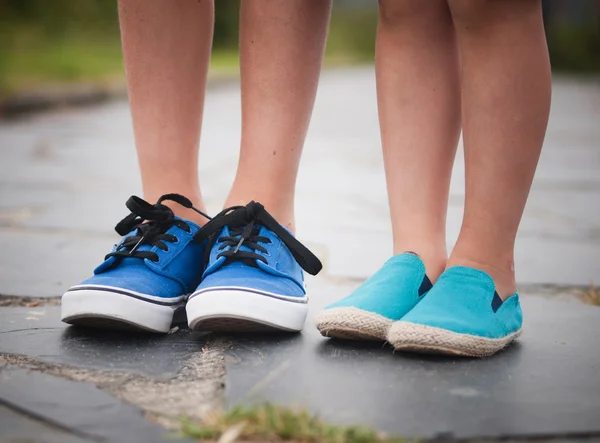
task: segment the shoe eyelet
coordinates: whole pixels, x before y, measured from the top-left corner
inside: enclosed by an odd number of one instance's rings
[[[171,243],[176,244],[180,243],[180,239],[178,237],[174,237],[175,240],[171,241]]]
[[[162,251],[165,252],[167,253],[170,252],[170,249],[167,245],[166,248]]]
[[[150,259],[153,263],[159,263],[160,259],[161,258],[157,256],[156,258]]]

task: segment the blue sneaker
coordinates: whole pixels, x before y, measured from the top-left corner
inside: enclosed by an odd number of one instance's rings
[[[326,307],[316,320],[317,327],[323,336],[356,340],[370,340],[385,341],[389,329],[393,322],[399,320],[421,301],[432,286],[431,282],[425,273],[425,266],[419,257],[411,253],[404,253],[391,257],[379,271],[369,278],[352,293],[346,297]]]
[[[495,290],[495,285],[491,277],[485,272],[471,268],[458,266],[447,269],[441,276],[425,299],[420,303],[400,321],[394,323],[388,334],[388,340],[397,350],[436,353],[478,357],[489,356],[502,349],[521,334],[523,315],[520,306],[518,292],[503,301]]]
[[[189,298],[186,309],[190,330],[210,330],[245,331],[271,329],[298,331],[302,329],[308,312],[308,308],[302,268],[315,276],[321,269],[321,262],[287,230],[278,223],[259,203],[251,202],[247,206],[233,207],[224,211],[207,224],[200,234],[200,239],[209,238],[210,250],[207,266],[200,284],[196,290]]]
[[[161,197],[154,206],[136,196],[131,197],[126,204],[132,213],[117,224],[115,230],[124,237],[105,258],[104,262],[94,270],[94,276],[71,288],[62,296],[61,318],[63,322],[71,324],[122,329],[138,329],[164,333],[170,330],[175,310],[185,304],[186,298],[199,282],[203,269],[205,245],[193,239],[202,228],[192,222],[176,217],[168,207],[161,203],[166,200],[170,200],[208,216],[197,210],[187,198],[176,194],[168,194]]]

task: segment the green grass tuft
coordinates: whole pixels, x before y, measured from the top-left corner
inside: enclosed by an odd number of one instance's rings
[[[226,433],[233,435],[231,441],[252,441],[271,442],[288,441],[308,443],[352,443],[405,442],[400,439],[390,439],[372,430],[356,426],[344,427],[336,426],[326,423],[317,417],[304,410],[297,410],[266,404],[258,406],[238,406],[224,413],[215,413],[208,415],[202,423],[195,423],[185,419],[182,424],[183,433],[188,437],[200,440],[217,440]]]

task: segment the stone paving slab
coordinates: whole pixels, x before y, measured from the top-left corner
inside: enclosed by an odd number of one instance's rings
[[[117,400],[108,394],[90,384],[66,380],[46,374],[8,367],[0,370],[0,403],[11,406],[30,415],[41,419],[68,434],[66,440],[75,442],[88,441],[146,443],[169,441],[175,443],[189,441],[180,439],[168,434],[163,428],[144,419],[140,411]],[[47,425],[36,429],[23,429],[23,416],[15,422],[11,422],[5,427],[0,427],[0,439],[12,434],[22,438],[29,436],[35,442],[45,442],[51,439],[46,439]],[[7,410],[0,410],[0,416],[7,417]],[[54,430],[49,433],[52,439],[58,433]]]
[[[231,337],[233,345],[227,352],[229,359],[226,386],[227,404],[269,402],[305,408],[337,423],[365,425],[397,435],[420,438],[498,438],[512,436],[527,438],[556,435],[589,434],[600,436],[600,425],[597,414],[600,409],[600,343],[600,308],[526,295],[523,302],[525,317],[525,332],[515,345],[491,358],[483,359],[445,358],[396,353],[388,345],[356,343],[325,339],[315,329],[311,317],[303,334],[277,337],[263,335]],[[340,286],[321,287],[313,299],[312,318],[322,305],[337,298]]]
[[[82,235],[75,233],[62,232],[56,233],[7,230],[0,230],[0,247],[4,260],[0,260],[0,294],[27,296],[59,296],[63,294],[66,288],[92,275],[94,267],[101,262],[114,243],[118,241],[115,234],[113,243],[112,238],[105,235]]]
[[[164,335],[90,329],[69,327],[60,321],[60,306],[48,306],[33,308],[0,308],[0,353],[19,354],[33,357],[42,362],[99,370],[124,371],[147,375],[161,379],[168,379],[176,376],[181,369],[182,365],[191,355],[200,351],[207,342],[207,334],[184,329],[172,334]]]
[[[60,112],[14,122],[0,122],[0,294],[53,297],[87,277],[117,239],[112,227],[126,214],[124,203],[128,196],[141,191],[127,102],[116,102],[95,108]],[[391,235],[376,109],[374,74],[372,67],[324,71],[297,183],[296,212],[299,238],[322,256],[326,275],[363,280],[374,272],[391,254]],[[516,266],[518,281],[529,284],[580,285],[599,280],[600,272],[600,173],[600,82],[558,77],[554,82],[552,110],[545,146],[517,242]],[[239,148],[240,108],[239,85],[234,83],[208,91],[199,169],[205,198],[211,213],[220,210],[235,173]],[[464,170],[460,148],[452,181],[448,222],[448,243],[451,248],[461,224],[464,195]]]
[[[36,419],[21,412],[0,404],[0,442],[5,443],[18,443],[22,442],[33,443],[87,443],[95,441],[89,438],[83,438],[73,434],[70,430],[61,428],[57,426]]]

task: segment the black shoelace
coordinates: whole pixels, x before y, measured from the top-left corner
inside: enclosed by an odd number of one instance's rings
[[[286,246],[301,267],[310,274],[315,275],[321,270],[322,265],[318,258],[275,220],[260,203],[252,201],[247,206],[236,206],[226,209],[216,216],[196,234],[196,240],[201,242],[205,240],[209,240],[209,249],[216,241],[220,242],[217,258],[226,257],[226,264],[236,261],[242,261],[252,266],[256,266],[256,259],[268,264],[267,258],[257,252],[268,253],[267,249],[259,243],[271,243],[270,239],[259,235],[260,226],[264,226],[273,231]],[[220,237],[217,241],[216,237],[224,226],[228,226],[231,235]],[[244,250],[240,249],[243,244]]]
[[[167,242],[176,243],[180,240],[176,236],[165,233],[174,225],[190,233],[191,229],[187,223],[181,220],[176,220],[172,210],[161,203],[167,200],[172,201],[195,211],[210,220],[210,217],[193,206],[190,200],[180,194],[166,194],[159,198],[156,204],[153,205],[134,195],[127,200],[126,206],[132,212],[115,226],[116,233],[123,236],[137,228],[136,234],[125,238],[117,250],[106,255],[105,259],[112,257],[122,258],[129,257],[151,260],[157,262],[159,258],[157,254],[149,251],[139,251],[138,248],[143,245],[156,246],[164,251],[168,250]]]

